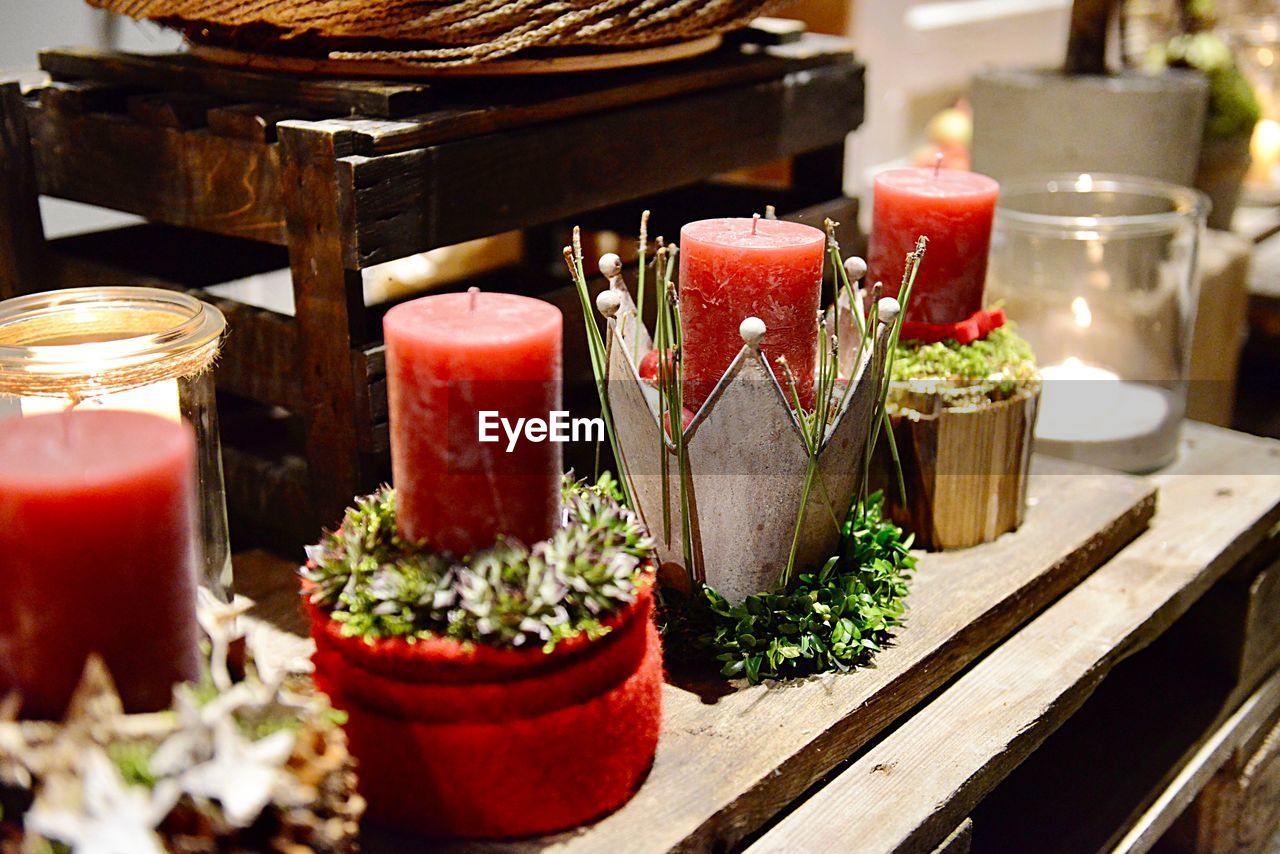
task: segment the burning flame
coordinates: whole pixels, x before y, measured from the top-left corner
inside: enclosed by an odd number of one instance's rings
[[[1087,328],[1091,326],[1092,322],[1092,313],[1085,298],[1077,296],[1071,301],[1071,310],[1073,314],[1076,325],[1081,328]]]

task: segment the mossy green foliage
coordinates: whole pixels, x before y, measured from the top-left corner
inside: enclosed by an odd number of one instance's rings
[[[568,523],[547,540],[531,547],[513,540],[500,540],[493,548],[459,558],[437,553],[401,538],[396,527],[394,490],[388,487],[361,500],[349,510],[340,528],[308,551],[309,563],[302,576],[315,585],[311,600],[327,608],[346,634],[368,638],[400,637],[410,639],[437,636],[514,647],[540,643],[548,653],[561,640],[584,633],[595,638],[606,631],[600,620],[634,600],[647,563],[655,553],[654,545],[636,516],[619,502],[617,484],[607,476],[594,486],[566,480],[562,495]]]
[[[732,605],[713,589],[703,586],[699,597],[686,609],[677,609],[667,632],[678,640],[713,655],[725,677],[743,677],[751,683],[828,672],[844,672],[865,664],[888,642],[893,629],[903,621],[909,576],[916,562],[910,552],[911,538],[882,516],[883,498],[878,492],[862,507],[856,508],[844,527],[841,550],[821,567],[799,573],[782,589],[748,597],[741,605]]]
[[[948,398],[948,405],[1004,399],[1038,382],[1034,353],[1027,341],[1019,336],[1009,324],[990,332],[986,338],[962,345],[952,339],[929,344],[913,341],[899,342],[892,365],[893,402],[900,403],[906,394],[941,392]]]
[[[1204,133],[1205,139],[1223,139],[1251,134],[1261,114],[1260,106],[1252,87],[1238,68],[1230,49],[1219,36],[1210,31],[1178,35],[1165,44],[1153,48],[1147,59],[1148,66],[1155,69],[1167,67],[1195,69],[1205,74],[1209,81],[1210,97]]]

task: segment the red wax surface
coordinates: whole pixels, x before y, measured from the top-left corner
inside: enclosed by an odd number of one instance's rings
[[[914,250],[917,238],[922,234],[929,238],[927,252],[916,277],[904,321],[944,325],[964,321],[982,308],[992,224],[999,186],[994,179],[972,172],[912,168],[886,171],[875,176],[872,228],[868,256],[868,283],[882,282],[885,296],[897,296],[901,287],[906,254]]]
[[[520,418],[549,419],[553,411],[562,409],[562,313],[553,305],[533,298],[501,293],[460,293],[428,296],[399,305],[388,312],[384,319],[393,477],[401,532],[408,538],[459,555],[492,546],[500,534],[530,545],[548,537],[559,526],[562,447],[558,442],[528,440],[523,434],[510,453],[506,431],[496,428],[497,442],[479,442],[479,412],[495,411],[514,427]]]
[[[824,232],[807,225],[775,220],[737,219],[702,220],[684,225],[680,234],[680,304],[684,351],[684,397],[686,405],[695,411],[703,404],[743,345],[738,325],[752,315],[764,321],[767,330],[761,346],[785,390],[788,382],[775,361],[784,355],[794,375],[803,405],[811,407],[817,354],[817,315],[820,299],[825,240]]]
[[[71,412],[0,420],[0,697],[17,690],[23,696],[22,717],[60,719],[91,651],[102,654],[129,712],[155,711],[170,706],[173,683],[199,678],[198,631],[195,613],[197,566],[195,491],[195,441],[189,427],[151,414],[116,411]]]

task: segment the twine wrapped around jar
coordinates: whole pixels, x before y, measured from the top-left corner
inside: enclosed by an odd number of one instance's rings
[[[428,0],[145,0],[88,0],[92,5],[137,18],[149,19],[181,29],[192,41],[210,41],[248,49],[273,46],[285,50],[305,45],[324,50],[334,60],[393,60],[438,65],[464,65],[490,61],[534,48],[609,48],[647,46],[694,39],[735,29],[781,5],[780,0],[459,0],[450,3]]]

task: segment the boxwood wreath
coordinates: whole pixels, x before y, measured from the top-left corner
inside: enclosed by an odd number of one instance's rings
[[[840,551],[814,571],[798,573],[791,582],[770,592],[749,596],[741,605],[732,605],[714,589],[701,584],[698,596],[682,608],[674,609],[666,630],[683,644],[714,656],[724,677],[743,677],[753,685],[765,679],[783,679],[828,672],[845,672],[865,664],[886,645],[894,628],[902,624],[910,575],[917,560],[910,552],[912,538],[882,516],[883,495],[876,493],[854,511],[845,523]]]
[[[357,501],[338,529],[307,550],[308,562],[300,574],[311,584],[310,601],[325,608],[347,636],[412,639],[439,636],[507,648],[541,644],[549,654],[560,641],[583,634],[595,639],[608,632],[600,619],[635,601],[637,590],[655,554],[655,546],[635,514],[618,501],[616,484],[605,474],[594,486],[565,477],[562,494],[565,522],[549,539],[529,547],[515,540],[501,539],[494,547],[459,558],[433,551],[401,537],[396,526],[396,495],[390,486]]]

